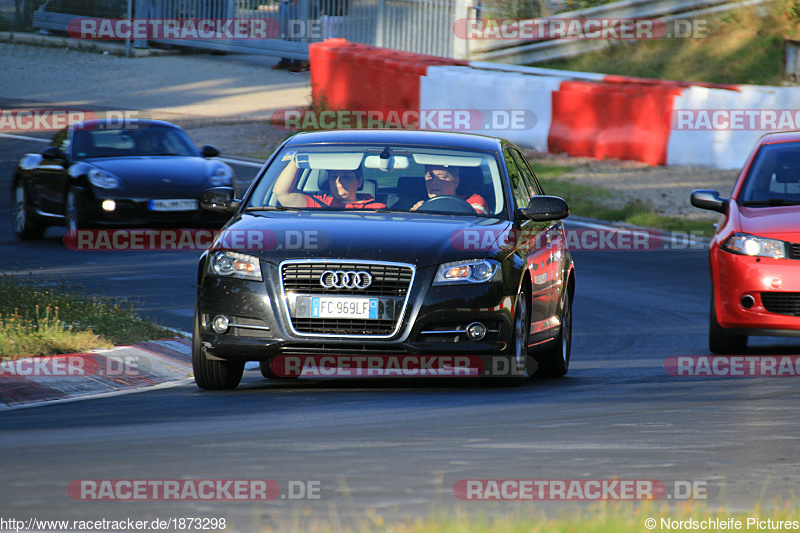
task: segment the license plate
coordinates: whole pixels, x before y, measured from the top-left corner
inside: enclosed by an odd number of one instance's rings
[[[329,296],[331,297],[311,297],[311,318],[345,318],[368,319],[379,319],[379,298],[341,297]]]
[[[192,211],[197,209],[198,205],[198,201],[193,199],[161,199],[157,200],[150,200],[148,206],[151,211]]]

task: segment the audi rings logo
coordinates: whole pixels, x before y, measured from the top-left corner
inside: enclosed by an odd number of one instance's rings
[[[351,289],[364,289],[370,286],[373,277],[366,271],[360,271],[326,270],[320,277],[320,284],[324,287],[330,289],[335,288],[342,289],[346,288]]]

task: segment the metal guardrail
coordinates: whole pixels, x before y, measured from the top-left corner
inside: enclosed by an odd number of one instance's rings
[[[199,39],[186,40],[158,38],[152,41],[164,44],[242,53],[266,54],[293,59],[308,59],[308,44],[330,37],[341,37],[350,41],[406,51],[445,57],[467,58],[467,43],[455,37],[452,29],[455,20],[468,18],[473,0],[133,0],[133,18],[142,19],[237,18],[267,20],[273,28],[280,26],[280,38],[264,39],[215,40]],[[34,28],[65,32],[68,24],[76,15],[48,11],[47,2],[34,13]],[[323,25],[330,24],[330,18],[324,13],[332,11],[332,5],[347,5],[345,16],[335,16],[336,35],[327,35]],[[137,46],[146,47],[146,42],[140,41]]]
[[[706,16],[733,10],[741,6],[767,3],[773,0],[690,0],[624,0],[590,8],[557,14],[549,18],[592,19],[655,19],[667,23],[682,19]],[[511,64],[526,64],[574,57],[581,54],[599,50],[611,46],[609,40],[575,39],[553,39],[545,40],[516,39],[500,41],[484,41],[470,46],[470,58],[479,61],[489,61]]]

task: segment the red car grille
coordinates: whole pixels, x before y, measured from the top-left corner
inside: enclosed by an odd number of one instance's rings
[[[772,313],[793,316],[800,316],[800,293],[796,292],[761,292],[761,299],[766,310]]]

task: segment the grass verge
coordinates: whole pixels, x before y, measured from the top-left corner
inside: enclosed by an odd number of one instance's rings
[[[662,79],[716,83],[773,85],[781,85],[783,65],[783,40],[800,38],[800,6],[796,0],[779,0],[755,6],[743,6],[731,12],[715,16],[696,17],[695,24],[697,32],[686,38],[643,40],[632,42],[619,41],[605,49],[564,60],[536,63],[538,67]]]
[[[81,289],[65,282],[52,284],[8,276],[0,276],[0,354],[5,357],[37,356],[79,352],[91,349],[109,348],[116,344],[128,344],[158,338],[172,337],[176,334],[143,318],[133,311],[133,304],[126,300],[89,296]]]
[[[563,174],[573,171],[574,167],[545,165],[538,162],[535,166],[537,177],[547,194],[562,197],[569,205],[571,214],[612,222],[619,222],[669,231],[683,232],[710,237],[714,232],[713,221],[691,220],[657,214],[646,204],[638,200],[629,201],[620,207],[609,206],[618,202],[613,201],[618,194],[614,191],[593,186],[572,183],[567,179],[562,178]]]

